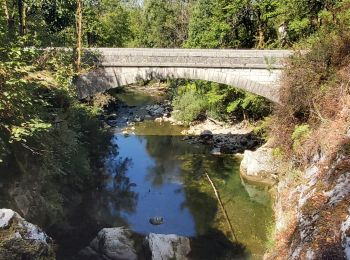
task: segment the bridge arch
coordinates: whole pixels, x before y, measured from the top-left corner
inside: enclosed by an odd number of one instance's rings
[[[147,81],[153,79],[158,79],[162,80],[171,79],[179,79],[202,80],[219,83],[235,87],[264,97],[274,102],[279,103],[279,97],[278,88],[276,85],[281,71],[273,71],[265,69],[228,69],[206,68],[153,67],[118,67],[116,68],[101,68],[79,77],[75,83],[79,97],[84,98],[109,89],[134,84],[141,81]]]
[[[79,77],[75,83],[79,97],[83,98],[108,89],[133,84],[141,80],[160,79],[182,79],[203,80],[220,83],[236,87],[264,97],[274,102],[279,102],[279,77],[284,66],[284,58],[290,56],[293,52],[286,50],[245,50],[223,49],[162,49],[132,48],[99,48],[97,49],[87,49],[85,54],[88,54],[98,65],[97,69]]]

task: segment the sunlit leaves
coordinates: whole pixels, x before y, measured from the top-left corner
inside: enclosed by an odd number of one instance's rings
[[[50,123],[46,123],[40,119],[36,118],[37,119],[32,119],[27,122],[23,122],[20,126],[13,126],[11,130],[11,135],[10,142],[16,141],[21,142],[19,141],[26,142],[26,138],[32,136],[35,132],[42,131],[46,131],[50,129],[51,125]]]

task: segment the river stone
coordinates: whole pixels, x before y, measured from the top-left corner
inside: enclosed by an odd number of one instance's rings
[[[100,231],[97,235],[97,237],[92,240],[89,246],[84,249],[79,254],[85,258],[83,259],[93,259],[116,260],[136,260],[137,256],[136,252],[134,248],[134,242],[131,237],[131,232],[123,227],[116,228],[105,228]]]
[[[150,233],[146,238],[146,244],[150,251],[152,256],[152,260],[160,260],[179,259],[183,260],[188,259],[187,256],[191,250],[190,245],[190,241],[188,238],[175,235],[172,234],[168,235]]]
[[[55,256],[52,239],[45,234],[38,226],[28,222],[17,213],[10,209],[0,209],[0,259],[44,259],[42,260],[51,259],[55,259]]]
[[[118,118],[117,114],[113,113],[114,114],[110,114],[106,116],[105,115],[106,120],[117,120]]]
[[[149,222],[153,225],[160,225],[164,223],[164,218],[162,217],[154,217],[150,218]]]
[[[278,165],[277,160],[273,157],[271,148],[267,148],[261,147],[255,151],[251,151],[247,150],[244,153],[242,161],[241,160],[240,170],[242,177],[248,180],[261,183],[261,184],[272,185],[277,181],[277,176],[279,172],[279,163]]]
[[[213,133],[209,130],[205,130],[200,133],[200,138],[201,142],[207,143],[212,142],[213,138]]]

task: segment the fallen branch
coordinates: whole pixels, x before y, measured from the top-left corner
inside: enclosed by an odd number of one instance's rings
[[[219,121],[209,117],[207,117],[207,119],[215,124],[220,126],[224,126],[224,123],[220,122]]]
[[[237,237],[236,236],[232,225],[230,221],[227,213],[225,209],[219,194],[215,186],[215,185],[207,173],[205,173],[207,178],[209,181],[214,191],[216,197],[224,214],[226,220],[231,232],[232,238],[233,240],[237,241]]]

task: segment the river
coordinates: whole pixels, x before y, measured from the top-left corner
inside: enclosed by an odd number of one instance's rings
[[[250,259],[261,259],[266,248],[269,227],[272,220],[271,200],[268,192],[262,188],[243,182],[239,174],[240,157],[235,155],[212,155],[209,147],[203,144],[190,144],[184,141],[181,132],[185,128],[167,123],[157,123],[150,119],[129,127],[129,134],[123,133],[124,121],[116,127],[110,129],[112,136],[110,140],[109,151],[103,160],[104,164],[99,184],[88,193],[81,195],[75,204],[74,212],[69,212],[70,219],[69,231],[66,225],[51,223],[46,227],[42,211],[31,215],[30,221],[41,225],[59,244],[58,258],[68,259],[76,255],[77,251],[89,242],[101,227],[126,226],[136,233],[143,235],[150,233],[175,234],[197,239],[191,254],[193,259],[229,259],[235,259],[235,254]],[[127,91],[115,95],[123,102],[124,112],[131,108],[137,108],[160,101],[160,96],[154,97],[141,93]],[[16,178],[12,175],[0,179],[1,194],[0,207],[8,207],[19,210],[18,199],[13,198],[13,192],[7,189]],[[211,185],[206,177],[206,173],[211,177],[219,192],[234,231],[234,239]],[[165,220],[162,225],[152,225],[149,220],[157,215]],[[8,172],[10,169],[0,169]]]

